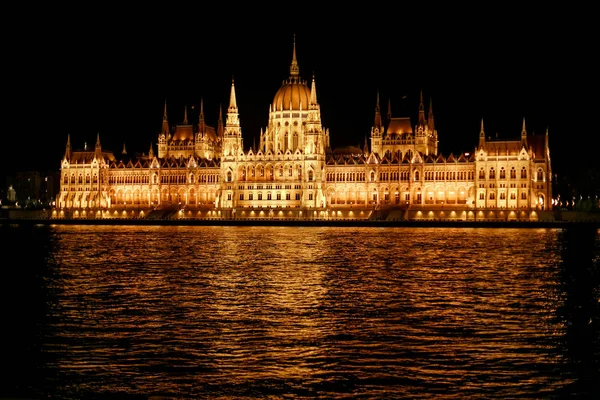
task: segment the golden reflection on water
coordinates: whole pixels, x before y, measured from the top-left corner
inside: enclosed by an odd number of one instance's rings
[[[559,310],[566,296],[561,286],[561,255],[560,230],[546,229],[420,228],[222,227],[118,227],[53,226],[55,245],[53,257],[55,275],[47,279],[56,296],[50,310],[43,349],[52,356],[49,364],[60,378],[57,391],[89,393],[124,391],[131,394],[200,397],[275,395],[341,398],[354,393],[368,397],[439,398],[506,396],[512,398],[547,396],[570,384],[571,375],[561,369],[565,361],[560,342],[566,328]]]

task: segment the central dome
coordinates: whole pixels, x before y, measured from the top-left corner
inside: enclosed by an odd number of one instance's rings
[[[311,91],[306,84],[296,79],[291,79],[284,81],[281,87],[274,96],[273,106],[276,111],[283,110],[299,110],[301,106],[303,110],[308,109]]]

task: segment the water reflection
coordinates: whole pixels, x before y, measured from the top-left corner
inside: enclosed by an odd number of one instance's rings
[[[237,227],[146,227],[57,226],[40,228],[3,227],[2,236],[7,249],[26,239],[35,248],[23,256],[24,268],[5,269],[4,289],[33,297],[31,305],[5,298],[3,304],[12,311],[4,322],[17,327],[5,347],[15,368],[0,394],[40,397],[71,398],[123,394],[142,397],[163,396],[175,398],[310,397],[337,398],[543,398],[571,394],[591,394],[598,372],[598,263],[598,232],[584,235],[553,229],[415,228]]]
[[[600,386],[600,254],[596,237],[585,230],[573,230],[560,231],[560,249],[562,257],[560,272],[560,279],[562,291],[562,297],[557,312],[559,322],[564,326],[565,334],[561,338],[561,350],[570,369],[576,372],[575,377],[565,392],[573,392],[590,395],[597,394]]]

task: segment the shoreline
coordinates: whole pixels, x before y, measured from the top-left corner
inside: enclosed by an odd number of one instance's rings
[[[462,227],[473,228],[477,227],[494,228],[556,228],[585,227],[600,229],[600,220],[555,221],[547,220],[530,221],[486,220],[477,221],[445,220],[338,220],[304,219],[300,220],[280,219],[258,219],[254,220],[236,219],[108,219],[63,219],[7,218],[0,220],[0,225],[98,225],[149,226],[263,226],[336,227]]]

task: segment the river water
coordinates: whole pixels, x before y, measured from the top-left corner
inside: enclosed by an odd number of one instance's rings
[[[537,399],[592,398],[600,394],[600,243],[597,231],[541,228],[391,228],[184,226],[6,226],[0,226],[2,253],[2,341],[0,347],[3,365],[0,398],[57,399],[242,399],[246,398],[407,399]]]

